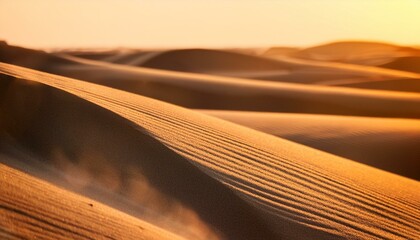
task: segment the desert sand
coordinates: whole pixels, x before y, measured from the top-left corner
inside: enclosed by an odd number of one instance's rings
[[[1,205],[0,224],[1,228],[0,235],[2,239],[121,239],[183,239],[178,236],[123,213],[106,206],[93,200],[75,194],[56,187],[50,184],[13,169],[2,164],[0,168],[2,175],[0,186],[1,197],[0,201]]]
[[[3,42],[0,46],[0,174],[1,207],[0,236],[10,239],[34,238],[119,239],[417,239],[420,234],[420,129],[420,75],[417,66],[420,50],[416,48],[369,42],[341,42],[303,49],[276,47],[262,51],[243,49],[196,49],[150,50],[122,49],[99,51],[44,51],[13,46]]]

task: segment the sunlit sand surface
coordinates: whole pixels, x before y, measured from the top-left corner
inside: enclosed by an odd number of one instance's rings
[[[371,42],[338,42],[307,48],[291,48],[279,46],[266,49],[187,49],[151,50],[131,49],[43,51],[10,45],[2,41],[0,50],[0,237],[7,239],[322,239],[417,239],[420,235],[420,52],[418,48]]]

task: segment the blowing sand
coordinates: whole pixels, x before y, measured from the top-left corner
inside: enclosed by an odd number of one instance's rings
[[[393,69],[386,69],[378,65],[337,60],[350,52],[336,51],[342,55],[324,59],[308,54],[332,54],[322,49],[306,49],[267,56],[251,52],[193,49],[187,50],[86,53],[63,52],[49,53],[2,44],[0,48],[0,107],[1,198],[2,220],[0,224],[0,234],[11,239],[28,237],[55,238],[59,236],[74,238],[155,239],[173,239],[177,237],[189,239],[417,239],[420,233],[420,187],[418,174],[420,154],[420,93],[401,86],[402,80],[417,82],[420,75],[395,63]],[[377,59],[379,49],[394,62],[408,54],[416,54],[415,50],[370,43],[377,47],[371,58]],[[369,87],[346,85],[351,78],[353,82],[371,83]],[[373,85],[384,81],[398,81],[393,85]],[[362,59],[362,54],[357,54],[350,59]]]
[[[2,176],[0,183],[1,202],[0,227],[1,227],[0,236],[3,239],[117,239],[182,239],[180,237],[135,218],[115,210],[95,201],[58,188],[52,185],[1,164],[0,169]]]

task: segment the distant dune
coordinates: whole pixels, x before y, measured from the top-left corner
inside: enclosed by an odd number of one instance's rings
[[[420,73],[420,53],[418,56],[402,57],[395,60],[391,62],[381,65],[381,67],[386,68],[395,69],[400,70],[413,72]]]
[[[70,61],[70,64],[48,64],[58,56],[51,56],[51,58],[46,58],[45,63],[36,67],[41,70],[53,73],[85,80],[155,98],[190,108],[213,109],[245,110],[256,111],[272,111],[337,114],[365,116],[402,117],[415,118],[419,116],[420,94],[385,91],[377,91],[335,87],[317,86],[313,85],[263,81],[189,73],[182,73],[173,71],[159,70],[114,64],[71,57],[63,58],[63,61]],[[28,51],[28,58],[36,58],[40,54],[44,57],[44,53]],[[8,62],[24,66],[31,66],[26,62],[21,63],[17,57]]]
[[[139,65],[146,67],[189,72],[193,72],[197,71],[201,72],[226,71],[241,71],[246,70],[251,71],[274,70],[287,69],[291,67],[291,64],[284,64],[280,62],[269,59],[260,58],[255,56],[233,52],[212,50],[200,49],[192,49],[188,50],[174,50],[161,53]]]
[[[33,238],[58,239],[372,239],[416,239],[420,234],[420,164],[420,75],[416,68],[418,52],[415,48],[378,43],[344,42],[303,49],[277,47],[264,51],[260,49],[211,49],[143,50],[131,49],[42,51],[14,46],[1,42],[0,50],[0,238],[12,239]]]
[[[348,79],[347,83],[346,81],[335,82],[335,84],[331,82],[328,84],[332,85],[355,88],[368,89],[386,90],[391,91],[414,92],[420,93],[420,79],[405,79],[392,78],[388,79],[371,81],[365,81],[357,79]]]
[[[293,56],[315,60],[328,61],[334,61],[372,65],[376,65],[379,63],[398,57],[416,55],[420,55],[420,49],[400,46],[385,43],[354,41],[347,42],[335,42],[304,49],[293,53]]]
[[[300,48],[288,47],[271,47],[262,53],[263,56],[272,56],[272,55],[276,56],[280,56],[284,55],[287,56],[291,55],[296,52],[300,50]]]

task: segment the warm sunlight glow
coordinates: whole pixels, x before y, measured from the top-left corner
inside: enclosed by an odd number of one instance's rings
[[[275,239],[420,239],[420,28],[420,0],[0,0],[0,238],[13,239],[166,239],[170,240]]]
[[[211,47],[234,46],[299,45],[317,44],[321,42],[345,39],[353,39],[386,41],[403,44],[420,44],[420,0],[380,0],[364,1],[360,0],[348,1],[325,0],[317,1],[310,0],[290,1],[281,0],[275,1],[190,1],[186,0],[168,1],[161,0],[157,1],[125,0],[121,1],[101,0],[74,0],[70,1],[58,0],[0,0],[0,38],[12,43],[33,47],[110,47],[121,46],[144,47],[167,47],[204,46]]]

